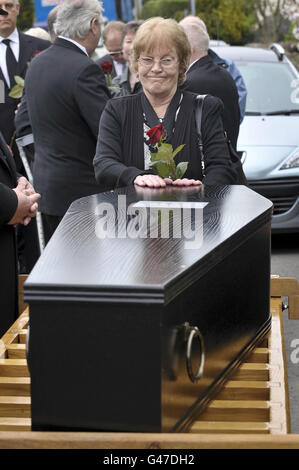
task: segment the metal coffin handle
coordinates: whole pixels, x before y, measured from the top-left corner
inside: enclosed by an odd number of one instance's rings
[[[205,362],[205,354],[204,343],[202,335],[197,327],[190,327],[187,332],[188,338],[187,337],[186,356],[186,362],[187,372],[190,379],[193,383],[199,381],[203,374]],[[192,366],[192,346],[194,338],[197,338],[199,342],[200,346],[200,353],[201,357],[199,366],[196,374],[194,374]]]

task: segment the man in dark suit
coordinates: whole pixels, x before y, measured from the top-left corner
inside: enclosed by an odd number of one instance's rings
[[[37,201],[40,197],[24,177],[17,174],[14,160],[3,137],[0,132],[0,261],[0,339],[18,316],[18,283],[17,278],[18,274],[15,226],[18,224],[28,225],[32,217],[36,216],[37,206]]]
[[[55,24],[56,39],[51,47],[35,58],[28,70],[25,82],[25,90],[29,115],[33,133],[35,150],[33,169],[33,177],[36,190],[41,193],[40,210],[43,214],[46,243],[54,231],[71,203],[79,198],[102,191],[95,179],[93,163],[97,140],[100,116],[110,96],[103,73],[88,55],[96,48],[99,40],[102,7],[98,0],[65,0],[60,3]]]
[[[186,74],[186,80],[183,86],[184,89],[199,94],[209,94],[217,97],[221,99],[224,105],[222,120],[224,129],[234,148],[236,148],[239,131],[240,121],[240,110],[238,102],[238,92],[234,80],[226,70],[214,63],[208,54],[209,44],[209,37],[206,29],[196,24],[182,24],[190,43],[192,52],[189,67]]]
[[[105,26],[103,33],[103,41],[108,53],[96,61],[96,62],[101,68],[101,64],[105,62],[109,62],[112,64],[112,68],[111,77],[113,78],[122,74],[126,65],[126,61],[123,55],[122,46],[125,24],[120,21],[111,21]]]
[[[247,94],[247,90],[245,82],[238,68],[234,62],[228,59],[225,59],[217,55],[214,50],[208,48],[208,56],[212,59],[213,63],[222,67],[229,72],[233,79],[237,88],[239,97],[240,119],[240,124],[243,120],[245,115]],[[207,33],[207,28],[203,20],[197,16],[191,15],[185,17],[178,23],[182,26],[189,24],[196,24],[204,28]]]
[[[36,54],[50,46],[51,42],[24,34],[16,29],[16,24],[20,9],[19,0],[0,0],[0,7],[8,14],[4,16],[0,15],[0,79],[4,84],[5,96],[4,102],[0,102],[0,128],[7,143],[12,147],[18,171],[23,172],[22,164],[14,140],[14,134],[15,130],[14,123],[15,111],[19,102],[20,101],[9,96],[10,91],[15,84],[14,76],[17,75],[24,78],[27,70],[28,64]]]

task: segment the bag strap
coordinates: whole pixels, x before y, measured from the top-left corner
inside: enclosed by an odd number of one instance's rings
[[[197,132],[199,149],[201,161],[202,175],[204,178],[205,174],[205,165],[203,149],[203,145],[201,129],[202,113],[203,104],[204,100],[207,95],[197,95],[195,101],[195,119]]]

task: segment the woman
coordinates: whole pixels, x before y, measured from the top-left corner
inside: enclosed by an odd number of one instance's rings
[[[123,35],[122,46],[123,57],[128,64],[125,69],[121,75],[114,78],[113,81],[120,89],[119,96],[122,96],[139,92],[142,88],[141,84],[137,75],[136,71],[131,69],[130,64],[130,57],[131,51],[136,34],[139,27],[143,22],[143,20],[129,21],[125,26]]]
[[[221,116],[223,105],[218,98],[207,96],[203,104],[202,132],[205,156],[205,176],[203,180],[199,153],[194,112],[196,94],[179,90],[179,85],[183,83],[191,54],[189,42],[182,28],[176,21],[157,17],[146,21],[138,29],[131,53],[131,68],[137,72],[143,89],[140,93],[112,99],[107,104],[101,116],[96,154],[94,160],[95,175],[98,183],[108,189],[135,184],[140,186],[157,187],[164,187],[168,184],[179,186],[201,185],[202,180],[207,184],[234,184],[235,176],[224,138]],[[178,153],[175,159],[176,164],[188,161],[188,167],[183,179],[173,181],[156,175],[150,166],[150,151],[146,141],[146,131],[162,122],[167,134],[167,142],[172,144],[173,148],[185,144],[183,149]]]

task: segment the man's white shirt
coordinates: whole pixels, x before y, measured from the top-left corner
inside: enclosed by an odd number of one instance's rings
[[[88,54],[86,48],[74,40],[63,36],[61,35],[57,36],[62,39],[66,40],[74,44],[79,48],[88,56]]]
[[[10,87],[10,81],[7,69],[6,58],[6,51],[7,47],[2,41],[5,39],[10,39],[10,46],[12,50],[17,61],[18,63],[19,59],[19,55],[20,47],[19,36],[17,28],[6,38],[2,38],[4,37],[0,36],[0,66],[2,70],[3,75],[8,86],[9,89]]]

